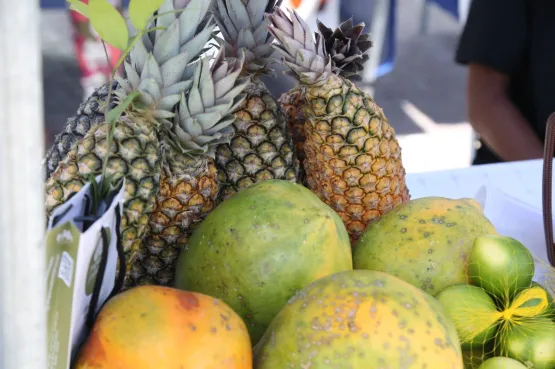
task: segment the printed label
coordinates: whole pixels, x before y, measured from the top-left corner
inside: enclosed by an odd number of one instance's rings
[[[66,252],[64,251],[62,255],[59,269],[58,278],[62,279],[68,288],[71,286],[73,274],[74,264],[73,258]]]

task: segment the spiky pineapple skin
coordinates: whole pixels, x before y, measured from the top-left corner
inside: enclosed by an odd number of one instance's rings
[[[145,239],[140,252],[131,266],[124,287],[128,288],[138,285],[161,285],[170,286],[173,282],[176,262],[181,250],[185,247],[192,232],[214,207],[218,191],[217,172],[213,159],[207,157],[199,158],[193,158],[170,149],[167,156],[168,162],[164,167],[154,209],[150,218],[149,233]]]
[[[278,179],[299,182],[299,162],[296,155],[286,118],[278,103],[264,84],[259,79],[255,79],[245,88],[246,98],[234,113],[236,119],[233,124],[234,133],[230,143],[219,145],[216,152],[216,164],[220,186],[217,204],[220,203],[236,192],[257,182],[272,179]]]
[[[47,152],[45,158],[45,169],[46,179],[48,179],[68,154],[74,143],[81,139],[88,133],[91,128],[100,123],[103,123],[105,119],[104,113],[107,102],[110,84],[108,82],[96,89],[79,107],[75,114],[68,119],[63,129],[59,134],[55,136],[54,143]],[[112,98],[110,109],[116,106],[115,98]],[[112,85],[113,90],[118,89],[118,85],[115,80]]]
[[[306,86],[306,97],[307,103],[304,107],[306,138],[304,147],[306,155],[304,166],[307,176],[307,186],[342,217],[353,243],[359,238],[368,224],[396,206],[411,199],[406,185],[405,170],[402,163],[401,150],[393,129],[382,110],[369,95],[359,89],[350,81],[331,73],[329,78],[320,83]]]
[[[141,241],[148,228],[148,221],[153,209],[160,182],[161,160],[161,147],[154,124],[150,121],[130,113],[115,123],[106,173],[115,183],[125,176],[124,204],[120,230],[128,268],[134,261],[140,248]],[[104,123],[92,126],[82,139],[74,142],[67,154],[46,182],[46,210],[48,217],[56,207],[66,202],[71,194],[80,190],[89,180],[89,175],[96,176],[101,174],[103,161],[108,152],[107,143],[107,134],[110,126]]]
[[[306,104],[306,98],[302,85],[297,85],[288,91],[282,94],[278,100],[280,106],[286,117],[296,153],[299,163],[299,180],[303,185],[307,186],[306,179],[306,174],[304,170],[304,161],[306,157],[304,146],[306,139],[305,127],[306,121],[304,114],[303,106]]]

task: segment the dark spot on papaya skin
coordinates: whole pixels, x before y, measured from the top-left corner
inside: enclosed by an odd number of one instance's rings
[[[197,330],[195,329],[197,329],[195,325],[191,323],[188,324],[188,325],[191,331],[193,331],[193,332]]]
[[[211,330],[210,328],[211,333],[216,333],[217,331],[216,327],[211,327]]]
[[[232,235],[233,239],[235,239],[237,241],[241,241],[240,237],[236,229],[232,228],[230,228],[230,231]]]
[[[197,298],[193,293],[187,292],[183,292],[178,295],[178,299],[181,307],[186,310],[193,310],[199,307],[199,302]]]
[[[401,233],[406,233],[407,231],[407,229],[405,228],[401,228]]]
[[[145,318],[147,315],[147,313],[145,312],[141,313],[140,316],[141,318]]]

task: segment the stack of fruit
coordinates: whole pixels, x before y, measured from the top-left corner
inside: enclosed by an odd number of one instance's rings
[[[320,24],[315,41],[308,27],[293,11],[289,17],[271,0],[196,0],[159,0],[161,5],[150,26],[155,30],[139,38],[125,60],[126,78],[99,88],[68,122],[47,157],[47,203],[49,211],[63,203],[92,176],[105,172],[114,183],[126,177],[124,214],[121,231],[127,260],[126,289],[105,304],[76,360],[75,368],[149,369],[154,368],[248,368],[267,369],[298,368],[417,368],[462,369],[466,339],[456,317],[440,296],[459,284],[468,283],[467,262],[480,253],[479,245],[500,236],[475,200],[432,197],[409,200],[400,148],[393,129],[376,103],[353,83],[367,58],[370,42],[362,27],[347,21],[334,31]],[[259,77],[272,72],[273,49],[277,50],[299,84],[276,101]],[[210,38],[218,41],[216,57],[206,53]],[[112,122],[105,107],[119,108],[122,115]],[[525,293],[531,286],[531,280],[511,292]],[[554,369],[549,360],[533,357],[547,369]],[[536,310],[545,305],[541,298],[539,304],[526,300]],[[222,37],[214,37],[216,24]]]
[[[197,360],[197,367],[219,367],[226,363],[231,368],[324,368],[339,364],[353,368],[428,368],[474,369],[494,353],[504,357],[483,363],[484,368],[509,368],[507,360],[534,362],[537,368],[554,369],[550,351],[541,352],[553,343],[543,289],[532,288],[533,263],[524,247],[511,251],[516,259],[507,257],[508,247],[516,242],[497,233],[476,202],[470,199],[419,198],[399,206],[368,227],[358,243],[352,247],[344,224],[333,210],[305,187],[282,180],[271,180],[257,183],[231,196],[209,214],[194,232],[178,260],[174,288],[151,286],[135,287],[114,297],[102,310],[92,333],[81,352],[78,368],[85,368],[99,361],[98,335],[102,335],[105,361],[119,358],[122,368],[151,368],[152,352],[161,353],[156,362],[161,366],[189,368],[191,356]],[[512,298],[508,309],[503,309],[489,293],[484,289],[497,283],[513,287],[515,278],[522,284],[510,294],[524,296]],[[513,343],[506,351],[498,352],[484,350],[494,340]],[[530,346],[518,347],[519,339],[519,328],[529,332]],[[533,316],[533,324],[522,326],[523,319],[508,318],[510,309],[512,316]],[[517,323],[504,332],[496,322],[504,320]],[[479,278],[466,277],[471,270],[480,270]],[[139,322],[147,317],[156,321],[148,326]],[[503,267],[504,275],[486,268]],[[219,350],[227,344],[234,348],[232,352]],[[154,302],[139,306],[141,299]],[[532,306],[532,313],[526,310],[524,304]],[[141,356],[148,356],[140,366]]]
[[[110,361],[118,360],[122,368],[151,368],[154,362],[163,367],[191,368],[191,359],[197,359],[195,368],[282,368],[323,367],[342,365],[354,368],[378,368],[390,362],[392,368],[421,367],[434,362],[440,368],[462,369],[462,353],[456,329],[437,300],[422,290],[390,274],[369,270],[353,270],[352,251],[345,225],[333,210],[305,187],[282,180],[271,180],[258,183],[233,195],[212,211],[194,232],[178,261],[175,287],[140,286],[121,293],[108,302],[99,315],[92,333],[80,353],[76,368],[106,367]],[[234,351],[222,351],[228,344]],[[142,356],[149,356],[140,364]]]
[[[105,173],[115,184],[125,176],[127,184],[121,230],[127,259],[126,288],[142,284],[172,285],[176,259],[194,229],[214,207],[239,190],[261,181],[276,179],[302,183],[337,212],[345,224],[352,240],[356,240],[369,222],[409,199],[400,149],[394,130],[375,101],[353,83],[368,57],[365,53],[371,46],[368,35],[362,33],[364,26],[347,21],[334,31],[320,24],[315,41],[307,25],[293,12],[291,21],[278,6],[279,0],[248,1],[240,0],[157,0],[161,5],[148,33],[133,45],[125,60],[126,78],[102,86],[82,105],[57,137],[46,158],[46,207],[49,214],[83,186],[92,177]],[[259,77],[274,74],[274,49],[283,54],[284,60],[300,83],[277,101]],[[110,134],[105,108],[125,110]],[[212,39],[218,42],[216,64],[208,71],[209,52]],[[134,92],[141,96],[125,109],[122,104]],[[223,37],[216,37],[216,24]],[[302,160],[302,176],[298,155]],[[92,5],[106,0],[95,0]]]
[[[555,368],[555,305],[549,291],[533,280],[535,264],[532,256],[526,247],[516,240],[507,236],[487,235],[476,238],[468,262],[468,284],[455,284],[446,288],[436,296],[446,309],[449,316],[456,326],[465,353],[468,368],[476,368],[482,360],[492,356],[506,356],[536,368]]]

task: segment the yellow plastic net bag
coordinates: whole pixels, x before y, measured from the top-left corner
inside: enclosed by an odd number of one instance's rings
[[[440,292],[436,297],[444,307],[456,327],[463,353],[465,369],[517,369],[521,368],[548,369],[555,369],[555,304],[552,299],[555,294],[555,269],[545,262],[534,257],[523,244],[511,237],[500,235],[487,235],[476,239],[467,264],[468,283],[452,285]],[[543,271],[538,275],[537,270]]]

